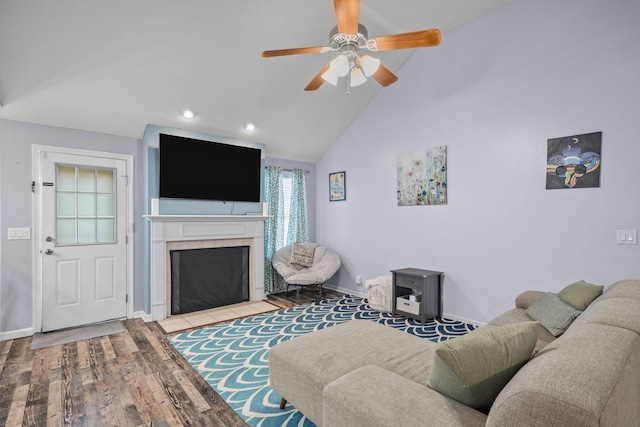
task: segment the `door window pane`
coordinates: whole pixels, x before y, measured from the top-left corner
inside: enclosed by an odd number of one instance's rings
[[[76,219],[57,219],[57,236],[56,243],[62,245],[67,245],[76,243],[75,226]]]
[[[97,242],[96,233],[96,219],[78,219],[78,243],[93,243]]]
[[[57,210],[57,233],[56,244],[61,245],[66,245],[100,243],[114,243],[116,234],[115,225],[115,169],[105,169],[57,165]]]
[[[76,189],[75,167],[63,166],[58,165],[57,170],[57,186],[58,190],[63,191],[75,191]]]
[[[107,216],[112,217],[114,216],[114,195],[110,194],[97,194],[97,214],[99,217],[103,217]]]
[[[74,218],[76,215],[76,193],[64,193],[58,192],[57,197],[57,212],[58,217],[70,217]]]
[[[78,168],[78,190],[81,192],[96,192],[96,169]]]
[[[114,226],[114,219],[97,219],[97,242],[110,242],[114,240],[115,227]]]
[[[104,193],[114,193],[114,174],[112,170],[107,170],[101,169],[97,171],[97,192]]]
[[[78,217],[96,217],[96,194],[84,194],[80,193],[82,194],[78,194]]]

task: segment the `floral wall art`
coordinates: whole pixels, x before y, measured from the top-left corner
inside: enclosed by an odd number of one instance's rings
[[[447,146],[439,146],[424,150],[400,154],[397,157],[397,206],[436,205],[447,204],[447,171],[446,164]]]

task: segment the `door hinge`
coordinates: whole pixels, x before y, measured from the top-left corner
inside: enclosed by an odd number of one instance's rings
[[[128,303],[129,295],[128,297],[128,293],[127,295],[126,293],[125,302]]]
[[[129,176],[127,175],[122,176],[124,177],[125,181],[125,185],[128,186],[129,184]]]
[[[125,237],[125,244],[128,244],[129,242],[129,237],[127,234]]]

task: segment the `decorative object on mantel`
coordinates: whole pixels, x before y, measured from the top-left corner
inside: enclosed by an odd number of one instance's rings
[[[346,174],[343,170],[342,172],[335,172],[329,174],[329,201],[342,201],[346,200]]]
[[[600,186],[600,176],[602,132],[584,134],[548,139],[546,185],[546,189],[589,188]]]
[[[347,77],[347,94],[351,93],[349,88],[361,85],[367,81],[367,77],[371,77],[384,87],[389,86],[399,79],[387,68],[381,64],[379,59],[366,55],[359,55],[357,51],[365,49],[376,52],[403,49],[438,46],[442,36],[438,29],[432,29],[385,36],[368,39],[368,32],[364,25],[359,24],[359,18],[360,0],[334,0],[334,5],[337,24],[330,32],[328,48],[321,46],[264,51],[262,56],[266,58],[271,57],[301,54],[335,52],[340,53],[337,57],[323,67],[305,88],[305,91],[313,91],[318,89],[325,81],[337,87],[338,77]]]
[[[447,146],[438,146],[424,150],[400,154],[397,157],[397,206],[436,205],[447,204],[447,171],[446,164]]]

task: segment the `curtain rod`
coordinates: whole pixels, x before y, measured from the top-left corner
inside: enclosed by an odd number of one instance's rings
[[[286,168],[282,168],[283,171],[287,171],[290,172],[294,170],[295,169]],[[304,170],[304,172],[308,174],[309,173],[311,172],[308,170]],[[266,169],[266,166],[265,167]]]

